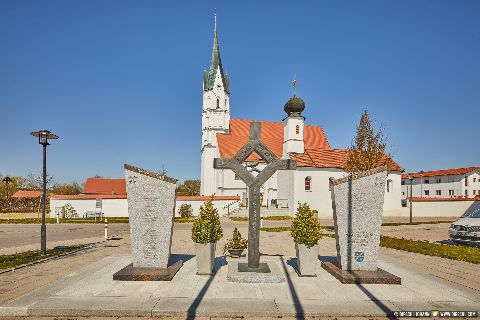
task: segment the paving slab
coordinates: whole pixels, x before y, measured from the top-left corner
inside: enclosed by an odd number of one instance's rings
[[[227,281],[228,265],[233,260],[223,258],[218,260],[214,276],[200,276],[195,274],[195,259],[188,259],[173,280],[169,282],[141,281],[114,281],[111,276],[120,266],[128,264],[131,259],[130,255],[112,255],[43,288],[0,307],[0,316],[120,316],[141,317],[158,316],[181,317],[193,316],[236,317],[261,317],[266,316],[295,317],[300,314],[311,316],[345,316],[352,315],[375,316],[385,316],[395,310],[430,310],[434,308],[446,310],[474,310],[480,300],[480,294],[473,294],[451,285],[443,280],[419,274],[405,268],[384,260],[380,261],[382,268],[397,273],[407,280],[402,285],[372,284],[365,285],[353,284],[342,284],[320,267],[320,260],[317,267],[318,277],[314,278],[298,277],[288,257],[269,257],[264,259],[275,261],[287,280],[283,283],[236,283]]]

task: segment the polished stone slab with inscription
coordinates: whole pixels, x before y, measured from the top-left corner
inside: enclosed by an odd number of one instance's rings
[[[114,276],[114,280],[171,280],[182,264],[181,260],[172,266],[168,266],[170,255],[174,212],[175,208],[175,193],[177,180],[166,176],[133,166],[125,164],[125,171],[132,252],[132,264],[117,272]]]

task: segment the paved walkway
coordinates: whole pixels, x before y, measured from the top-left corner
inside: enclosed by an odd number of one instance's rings
[[[261,233],[262,260],[271,260],[278,264],[287,282],[276,284],[249,284],[227,282],[228,259],[221,257],[221,245],[217,246],[216,274],[212,277],[195,275],[194,245],[190,239],[190,231],[183,228],[174,232],[172,252],[186,261],[172,282],[121,282],[112,280],[112,274],[130,263],[128,240],[116,242],[121,246],[104,248],[84,254],[84,260],[89,259],[90,263],[85,263],[78,257],[64,259],[63,268],[72,269],[50,283],[27,295],[14,300],[7,299],[0,308],[0,314],[6,315],[65,316],[173,316],[184,317],[188,315],[208,316],[280,316],[293,317],[303,314],[314,316],[340,316],[345,315],[384,316],[394,310],[470,309],[477,310],[480,303],[480,291],[478,265],[425,256],[382,248],[380,252],[380,267],[402,278],[402,285],[343,285],[317,265],[317,278],[299,278],[293,268],[294,245],[288,233]],[[14,274],[0,276],[0,299],[10,287],[3,282],[10,281],[10,286],[23,287],[14,280],[24,281],[24,287],[36,277],[30,274],[30,279],[24,279]],[[335,239],[325,238],[320,241],[320,259],[330,259],[335,252]],[[48,267],[58,267],[62,264],[57,261],[43,265],[43,272],[48,272]],[[77,268],[69,262],[75,260],[85,267]],[[241,232],[246,235],[246,225],[239,225]],[[24,276],[29,274],[27,269],[18,271]],[[232,231],[230,227],[224,232],[228,237]],[[110,256],[100,259],[102,253]],[[471,284],[466,283],[469,278]]]

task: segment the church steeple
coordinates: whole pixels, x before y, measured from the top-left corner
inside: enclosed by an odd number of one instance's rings
[[[221,61],[219,43],[218,39],[217,26],[217,17],[215,12],[214,19],[214,39],[210,69],[204,71],[204,91],[212,90],[214,86],[216,74],[218,69],[219,69],[222,82],[224,89],[228,94],[229,90],[229,82],[228,75],[223,71],[223,67]]]

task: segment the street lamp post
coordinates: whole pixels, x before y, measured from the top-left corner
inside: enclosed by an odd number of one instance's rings
[[[6,186],[6,197],[8,201],[9,198],[9,183],[13,182],[13,180],[9,177],[7,176],[1,181],[5,182]]]
[[[48,144],[49,146],[48,139],[58,139],[58,136],[54,134],[47,130],[42,130],[40,131],[31,133],[32,136],[38,137],[39,144],[43,145],[43,183],[42,206],[42,214],[41,237],[41,255],[44,256],[46,255],[46,226],[45,222],[46,216],[46,149]]]
[[[421,192],[420,197],[423,198],[423,177],[424,171],[422,171],[424,170],[420,171],[419,176],[420,174],[421,186]]]
[[[410,181],[410,219],[409,219],[411,224],[412,222],[412,191],[413,187],[412,184],[414,177],[414,175],[413,174],[409,174],[408,178]]]

